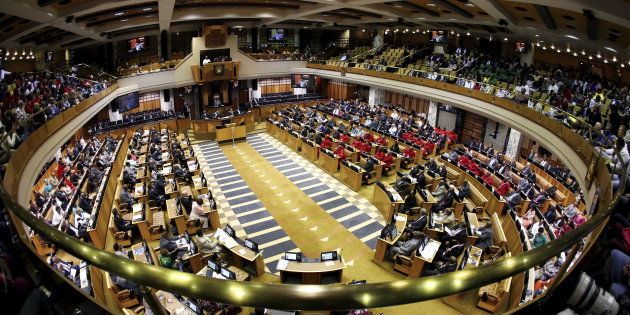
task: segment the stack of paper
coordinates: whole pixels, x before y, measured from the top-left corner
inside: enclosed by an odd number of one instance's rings
[[[278,270],[286,270],[286,269],[288,265],[288,261],[284,259],[279,259],[276,268]]]

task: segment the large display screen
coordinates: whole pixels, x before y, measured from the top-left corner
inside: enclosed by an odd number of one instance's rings
[[[117,99],[119,109],[119,113],[123,113],[128,111],[139,107],[139,94],[138,92],[135,92],[120,96]]]
[[[313,88],[315,79],[315,77],[310,75],[304,75],[296,74],[291,76],[291,83],[293,88]]]
[[[276,28],[271,28],[273,29],[269,29],[269,32],[268,41],[273,42],[284,41],[286,40],[286,36],[287,34],[286,29]]]
[[[518,52],[522,53],[526,53],[527,51],[527,46],[525,42],[521,41],[515,43],[515,50]]]
[[[145,38],[143,37],[139,37],[137,38],[133,38],[128,41],[129,45],[129,52],[133,52],[142,51],[145,47]]]
[[[447,32],[444,31],[434,30],[430,32],[430,41],[432,42],[439,43],[443,43],[447,41]]]

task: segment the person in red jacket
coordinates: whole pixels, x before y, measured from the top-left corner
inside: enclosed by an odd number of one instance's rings
[[[371,144],[366,142],[367,143],[362,143],[362,144],[361,148],[358,149],[363,153],[369,154],[371,152],[372,146]]]
[[[63,175],[65,167],[62,161],[58,161],[58,166],[56,172],[57,179],[60,180],[63,178]]]
[[[491,186],[493,186],[494,181],[493,178],[492,174],[488,171],[486,171],[484,175],[481,177],[483,181],[487,184]]]
[[[369,143],[375,142],[374,141],[374,135],[373,137],[372,133],[367,132],[369,133],[365,133],[363,137],[363,140]]]
[[[477,176],[481,176],[483,171],[482,170],[477,163],[476,163],[472,161],[468,164],[468,168],[471,172]]]
[[[384,171],[388,171],[391,167],[394,161],[392,156],[391,155],[387,153],[386,149],[382,148],[378,150],[378,151],[375,155],[376,158],[384,163]]]
[[[426,156],[427,155],[433,153],[434,147],[435,149],[435,144],[429,141],[425,142],[423,150]]]
[[[357,139],[353,141],[352,146],[356,149],[361,151],[364,145],[362,141],[359,139]]]
[[[332,140],[331,140],[329,135],[325,135],[327,136],[325,137],[320,145],[320,149],[330,149],[332,144]]]
[[[459,165],[462,167],[468,168],[468,166],[471,161],[466,155],[461,155],[458,160]]]
[[[350,141],[350,137],[346,134],[342,134],[340,137],[340,142],[343,143],[348,143]]]
[[[344,160],[348,157],[347,156],[345,152],[344,147],[341,145],[339,145],[334,152],[335,156],[336,156],[341,159]]]
[[[383,146],[387,146],[387,141],[385,137],[379,137],[376,141],[378,145]]]
[[[501,196],[502,196],[506,195],[510,188],[510,184],[508,180],[506,179],[503,180],[503,181],[495,191]]]
[[[414,140],[414,137],[412,133],[408,131],[405,131],[402,136],[402,139],[406,141]]]
[[[411,147],[407,147],[402,151],[403,158],[401,162],[401,166],[405,169],[408,169],[410,166],[415,160],[416,152]]]

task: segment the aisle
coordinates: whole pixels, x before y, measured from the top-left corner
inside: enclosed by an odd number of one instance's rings
[[[196,145],[195,151],[201,153],[199,160],[201,167],[208,179],[208,185],[218,203],[221,224],[230,224],[235,230],[238,237],[247,237],[259,244],[259,249],[263,250],[264,261],[268,271],[275,274],[277,261],[286,251],[300,251],[287,234],[280,226],[248,186],[215,142],[203,142]]]
[[[248,137],[248,142],[254,149],[307,195],[331,216],[340,223],[349,231],[372,249],[376,248],[377,239],[384,224],[383,218],[378,211],[368,200],[351,190],[342,183],[296,153],[266,133],[258,134]]]

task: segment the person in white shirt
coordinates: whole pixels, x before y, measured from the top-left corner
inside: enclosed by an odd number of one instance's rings
[[[83,225],[88,225],[91,217],[88,213],[83,211],[80,207],[76,207],[78,208],[75,208],[75,214],[74,218],[75,218],[74,226],[79,227]]]
[[[191,220],[200,220],[202,223],[202,229],[206,229],[208,226],[208,218],[205,214],[205,210],[203,207],[203,201],[201,198],[197,198],[197,199],[194,203],[193,201],[192,209],[189,218]]]
[[[398,130],[398,129],[396,125],[392,125],[392,127],[390,127],[389,131],[390,135],[395,136]]]
[[[62,210],[62,208],[58,206],[54,206],[56,207],[53,207],[53,214],[51,222],[51,226],[56,227],[64,220],[67,213],[67,211]]]
[[[208,56],[205,56],[203,61],[202,64],[203,65],[207,65],[205,64],[211,63],[211,61]]]

